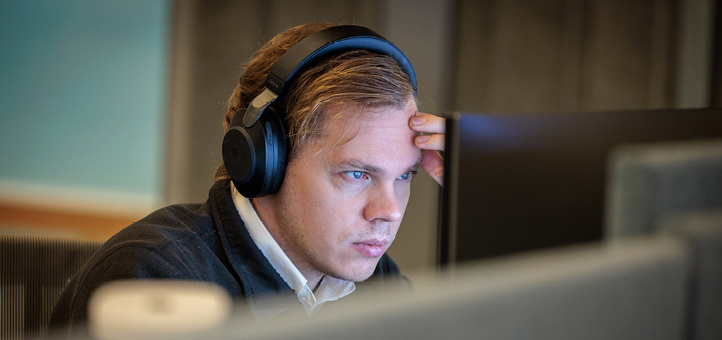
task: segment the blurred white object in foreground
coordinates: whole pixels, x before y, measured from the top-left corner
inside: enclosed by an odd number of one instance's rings
[[[200,332],[216,327],[226,321],[231,313],[232,307],[231,299],[223,289],[214,284],[195,282],[156,280],[146,281],[123,281],[108,283],[98,289],[89,302],[89,326],[92,335],[101,340],[128,339],[163,337]]]

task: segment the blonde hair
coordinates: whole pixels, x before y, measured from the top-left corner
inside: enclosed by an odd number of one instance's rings
[[[350,105],[371,109],[390,107],[403,108],[409,100],[415,96],[409,77],[392,57],[363,50],[353,50],[332,56],[304,70],[293,82],[285,95],[278,99],[286,110],[286,119],[290,144],[289,159],[293,158],[296,154],[309,140],[322,134],[325,126],[329,121],[366,110],[337,110],[341,106]],[[279,34],[259,49],[247,63],[237,85],[228,101],[223,123],[226,131],[235,112],[249,105],[250,101],[264,89],[266,78],[275,62],[289,49],[300,40],[323,29],[334,26],[330,24],[308,24],[291,28]],[[228,177],[225,166],[221,165],[216,172],[215,181]]]

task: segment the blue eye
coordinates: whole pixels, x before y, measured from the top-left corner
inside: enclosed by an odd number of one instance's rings
[[[415,173],[416,172],[410,171],[412,172],[408,172],[398,177],[398,179],[403,180],[408,180],[412,179]]]
[[[369,178],[368,174],[366,172],[357,170],[355,171],[346,171],[342,172],[343,176],[350,180],[364,180]]]

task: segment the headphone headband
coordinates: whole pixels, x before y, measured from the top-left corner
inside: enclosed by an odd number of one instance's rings
[[[299,41],[280,57],[278,61],[273,65],[265,83],[266,88],[259,95],[254,98],[243,114],[243,125],[248,129],[256,123],[265,109],[287,90],[287,84],[291,83],[298,72],[310,64],[333,53],[349,50],[365,50],[386,55],[392,57],[409,77],[414,93],[417,94],[417,84],[414,70],[410,62],[400,49],[377,33],[365,27],[353,25],[342,25],[323,29]]]
[[[320,31],[298,42],[279,58],[272,68],[266,80],[266,87],[277,95],[282,94],[287,84],[291,82],[293,77],[308,64],[333,53],[348,50],[356,50],[363,49],[390,56],[397,61],[405,73],[409,76],[411,84],[415,93],[417,92],[416,77],[412,66],[401,50],[377,33],[365,27],[353,25],[343,25],[328,28]]]

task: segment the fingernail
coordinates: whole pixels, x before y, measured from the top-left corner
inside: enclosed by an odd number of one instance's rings
[[[430,140],[431,136],[427,135],[416,136],[416,142],[420,144],[422,144],[427,142]]]
[[[443,172],[444,168],[440,166],[434,169],[434,173],[435,173],[437,177],[442,178],[443,178]]]
[[[416,126],[423,125],[425,122],[425,118],[416,116],[415,116],[411,118],[411,125]]]

